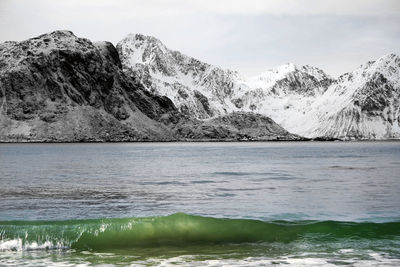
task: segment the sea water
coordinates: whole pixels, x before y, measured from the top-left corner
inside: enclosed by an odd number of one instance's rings
[[[29,266],[72,265],[158,265],[225,266],[294,265],[298,266],[373,265],[400,266],[400,142],[246,142],[242,143],[126,143],[104,144],[0,144],[0,265]]]

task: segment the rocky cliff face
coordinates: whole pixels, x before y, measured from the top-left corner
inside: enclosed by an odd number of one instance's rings
[[[127,77],[122,71],[118,53],[113,45],[107,42],[93,43],[87,39],[79,38],[67,31],[58,31],[21,42],[6,42],[0,45],[0,93],[1,105],[0,122],[2,126],[0,130],[0,140],[65,141],[93,140],[100,141],[142,140],[149,139],[163,140],[173,138],[173,132],[159,122],[161,117],[176,111],[172,102],[167,98],[154,95],[143,89],[142,85]]]
[[[0,141],[131,141],[140,140],[165,141],[191,138],[204,139],[222,139],[226,137],[237,139],[248,136],[252,138],[265,138],[300,139],[277,126],[271,119],[269,128],[280,130],[259,133],[249,134],[244,130],[226,123],[222,126],[217,122],[203,122],[186,115],[189,112],[180,112],[168,97],[152,93],[145,81],[146,72],[134,72],[126,74],[122,71],[122,67],[119,55],[112,43],[104,42],[93,43],[86,39],[77,37],[68,31],[57,31],[21,42],[7,42],[0,44]],[[194,97],[197,105],[202,107],[202,112],[214,114],[214,110],[207,97],[200,92],[187,88],[179,91],[183,98],[186,93]],[[166,75],[179,71],[168,66],[161,58],[156,58],[155,63]],[[190,72],[189,68],[204,68],[198,61],[183,62],[178,70]],[[209,127],[225,128],[222,136],[217,132],[209,135]],[[196,125],[195,135],[185,134],[185,130]],[[180,53],[172,53],[173,58],[179,61]],[[149,50],[150,57],[155,57]]]
[[[175,130],[183,140],[219,140],[223,141],[236,140],[275,141],[280,140],[304,140],[304,138],[290,133],[276,123],[271,119],[262,115],[249,112],[233,112],[226,115],[216,117],[212,119],[205,120],[201,120],[182,121],[175,126]]]
[[[169,49],[154,37],[139,35],[129,35],[116,46],[121,58],[124,71],[131,76],[139,76],[146,89],[160,95],[168,96],[181,111],[197,118],[204,119],[240,111],[259,113],[269,117],[290,131],[308,137],[384,139],[385,138],[400,138],[399,121],[399,58],[395,55],[384,56],[375,62],[370,62],[351,73],[343,75],[336,80],[317,68],[309,66],[296,66],[290,63],[267,71],[258,76],[247,78],[234,71],[221,69]]]

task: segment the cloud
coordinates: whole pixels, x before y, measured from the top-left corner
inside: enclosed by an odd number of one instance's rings
[[[77,13],[83,13],[92,17],[107,19],[125,19],[133,17],[144,18],[164,16],[177,16],[202,14],[221,15],[263,15],[267,14],[274,15],[343,15],[368,16],[387,16],[400,15],[400,0],[296,0],[116,0],[112,1],[102,0],[60,0],[56,1],[52,0],[38,0],[33,3],[42,4],[54,10],[71,10]],[[33,2],[30,0],[13,0],[19,2]]]
[[[0,0],[0,41],[13,40],[21,40],[58,29],[70,29],[80,36],[96,40],[109,40],[115,44],[129,33],[141,33],[154,36],[160,39],[170,47],[210,63],[239,70],[248,74],[256,74],[267,69],[290,61],[299,64],[307,64],[319,66],[334,75],[349,71],[363,63],[390,52],[400,53],[400,1],[395,0],[266,0],[115,0]]]
[[[100,7],[111,8],[118,6],[121,12],[128,10],[136,15],[142,16],[165,15],[174,15],[191,14],[201,12],[228,15],[257,15],[264,14],[287,15],[311,15],[324,14],[347,15],[393,15],[400,14],[400,4],[398,0],[316,0],[189,0],[116,0],[112,1],[100,0],[70,0],[66,1],[42,0],[50,4],[54,4],[69,8],[79,7],[84,8]]]
[[[323,14],[338,15],[372,15],[377,16],[400,15],[400,1],[396,0],[289,0],[55,0],[2,0],[1,2],[22,10],[37,7],[42,7],[45,15],[46,8],[61,14],[64,10],[67,16],[68,12],[85,13],[88,17],[105,16],[112,15],[116,18],[137,17],[170,16],[191,15],[201,13],[219,15],[260,15],[264,14],[283,15],[319,15]]]
[[[269,14],[282,15],[316,15],[323,14],[346,15],[387,15],[400,14],[400,3],[396,0],[350,0],[289,0],[241,0],[237,1],[227,0],[205,0],[183,1],[174,1],[180,6],[186,3],[186,8],[198,11],[204,11],[220,14],[253,15]]]

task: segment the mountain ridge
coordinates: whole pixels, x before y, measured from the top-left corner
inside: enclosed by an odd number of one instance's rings
[[[161,41],[154,37],[129,34],[134,40],[131,44],[127,38],[118,43],[117,48],[122,60],[123,69],[128,73],[140,72],[144,73],[144,82],[152,92],[170,97],[178,109],[201,120],[240,111],[260,113],[271,118],[290,131],[310,138],[321,137],[348,139],[383,139],[400,137],[398,95],[400,78],[399,73],[400,65],[396,54],[389,54],[361,66],[365,71],[356,70],[342,75],[336,80],[320,69],[310,66],[298,66],[290,63],[268,70],[257,76],[245,77],[238,72],[205,63],[176,51],[168,49]],[[146,59],[148,55],[139,52],[146,48],[146,38],[151,38],[153,53],[163,64],[163,68],[159,70],[158,65]],[[364,84],[364,89],[354,96],[345,95],[361,84]],[[183,72],[180,67],[185,62],[192,62],[198,68],[188,67]],[[334,97],[336,103],[327,100],[328,96]],[[141,56],[142,62],[138,63],[134,59]],[[170,69],[175,71],[167,73],[162,69]],[[376,100],[375,95],[379,90],[380,96]],[[389,107],[390,113],[382,111]],[[380,67],[374,62],[383,63]],[[392,65],[383,64],[392,61]],[[135,41],[138,36],[141,42]],[[360,103],[362,108],[357,108]],[[377,73],[373,78],[373,73]]]

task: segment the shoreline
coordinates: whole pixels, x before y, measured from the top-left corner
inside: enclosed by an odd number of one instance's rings
[[[318,139],[312,139],[292,140],[288,139],[276,140],[242,140],[206,139],[201,139],[197,140],[149,140],[127,141],[0,141],[0,145],[3,144],[104,144],[127,143],[270,143],[287,142],[291,142],[295,143],[300,142],[333,143],[333,142],[354,143],[362,143],[385,142],[400,142],[400,139],[374,139],[376,140],[367,139],[369,140],[363,139],[345,140],[341,139],[330,139],[326,140]]]

